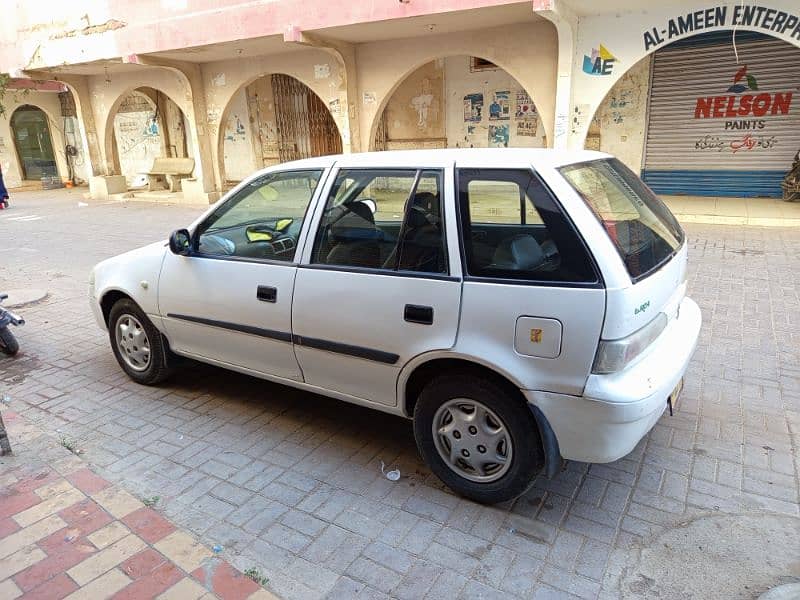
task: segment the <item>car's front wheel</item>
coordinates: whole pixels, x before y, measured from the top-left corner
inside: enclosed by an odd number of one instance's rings
[[[167,356],[168,350],[162,335],[145,314],[132,300],[125,298],[117,301],[113,306],[109,315],[109,337],[113,352],[119,364],[130,378],[141,384],[152,385],[165,380],[172,371],[167,365]]]
[[[479,502],[492,504],[515,498],[527,490],[542,467],[543,457],[537,426],[532,414],[525,404],[492,380],[461,373],[437,377],[423,388],[414,410],[414,432],[420,453],[435,474],[456,493]]]

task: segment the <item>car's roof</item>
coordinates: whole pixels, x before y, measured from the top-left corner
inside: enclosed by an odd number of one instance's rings
[[[551,167],[609,157],[610,155],[601,152],[582,150],[566,150],[543,148],[457,148],[455,149],[442,149],[385,151],[332,155],[283,163],[269,170],[290,169],[326,167],[335,163],[339,166],[356,167],[439,167],[450,165],[476,167],[510,167],[528,165]]]

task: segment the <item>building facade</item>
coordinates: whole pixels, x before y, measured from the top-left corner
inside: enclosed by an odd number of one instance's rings
[[[587,0],[443,0],[434,4],[417,0],[356,3],[338,1],[144,0],[77,1],[70,3],[17,3],[0,23],[0,72],[9,74],[0,121],[0,161],[8,186],[52,177],[97,185],[103,178],[124,176],[125,186],[138,186],[155,158],[188,156],[194,159],[193,181],[183,191],[210,201],[257,168],[302,157],[341,152],[428,147],[520,147],[595,148],[615,153],[660,193],[744,196],[778,196],[780,180],[800,147],[800,12],[795,1],[701,3],[673,1],[645,7],[632,0],[611,0],[601,5]]]

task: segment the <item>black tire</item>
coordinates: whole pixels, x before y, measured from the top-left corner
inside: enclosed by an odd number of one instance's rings
[[[165,338],[136,303],[129,299],[124,298],[119,300],[113,305],[109,315],[108,327],[110,343],[116,359],[120,366],[133,381],[145,385],[155,385],[165,380],[173,373],[168,361],[169,351]],[[122,356],[117,341],[117,323],[127,316],[132,316],[140,323],[146,334],[149,341],[150,355],[148,365],[142,370],[137,370],[131,367]]]
[[[467,498],[486,504],[493,504],[516,498],[527,490],[544,464],[540,438],[534,417],[523,401],[501,385],[487,378],[460,372],[436,377],[424,387],[418,398],[414,412],[414,430],[419,452],[435,474],[453,491]],[[478,401],[493,411],[508,432],[513,450],[509,468],[500,478],[490,482],[476,482],[460,475],[441,456],[434,440],[433,421],[439,408],[450,400],[463,398]]]
[[[16,355],[19,349],[19,344],[15,337],[8,327],[3,327],[0,331],[0,350],[4,353],[10,356]]]

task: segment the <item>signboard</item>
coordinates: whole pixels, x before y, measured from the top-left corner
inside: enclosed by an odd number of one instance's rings
[[[767,33],[787,35],[800,43],[800,16],[796,13],[755,5],[744,5],[729,6],[724,4],[715,7],[692,11],[670,18],[664,23],[654,26],[643,32],[643,41],[646,52],[679,38],[704,32],[708,29],[731,27],[743,27],[760,29]]]

